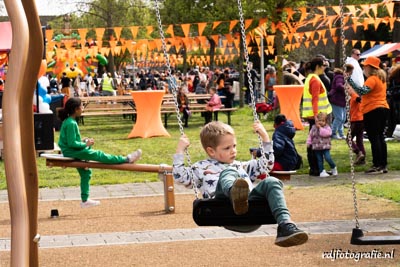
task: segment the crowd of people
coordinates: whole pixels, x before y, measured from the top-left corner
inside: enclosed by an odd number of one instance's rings
[[[283,84],[298,84],[304,86],[300,117],[309,124],[310,134],[307,146],[307,158],[310,168],[309,175],[325,177],[337,174],[337,169],[329,153],[331,140],[348,140],[349,133],[353,137],[350,141],[351,148],[355,155],[355,165],[362,165],[366,163],[366,153],[363,140],[366,136],[371,144],[373,166],[365,172],[372,173],[387,173],[387,152],[385,138],[391,137],[397,124],[400,124],[400,67],[398,63],[388,68],[388,62],[381,62],[379,58],[369,57],[364,61],[360,60],[361,51],[353,48],[346,60],[345,68],[330,68],[331,61],[323,55],[318,55],[308,61],[299,63],[288,61],[283,67]],[[71,80],[65,72],[58,78],[50,75],[41,77],[50,94],[63,94],[69,97],[96,96],[109,96],[125,93],[130,90],[164,90],[167,94],[172,92],[172,84],[176,85],[179,109],[183,113],[183,125],[187,128],[190,115],[190,102],[187,97],[187,93],[210,94],[210,99],[198,101],[207,106],[207,111],[202,113],[206,124],[212,121],[211,114],[222,106],[231,107],[235,93],[232,89],[234,82],[239,80],[240,72],[232,68],[217,68],[213,71],[208,67],[200,67],[196,66],[185,73],[172,69],[170,74],[167,70],[161,71],[154,69],[141,69],[134,73],[115,73],[105,72],[100,76],[93,74],[79,75]],[[260,101],[269,106],[277,106],[277,101],[273,88],[278,82],[277,72],[275,66],[268,66],[265,70],[264,85],[265,96],[260,95],[260,75],[251,63],[243,69],[244,81],[244,101],[247,105],[252,101]],[[291,166],[283,168],[277,160],[277,170],[293,170],[298,154],[292,151]],[[322,153],[312,141],[326,142]],[[347,118],[347,104],[346,95],[350,96],[350,117]],[[332,171],[326,171],[323,165],[324,158],[329,164]],[[350,127],[350,132],[346,135],[344,127]],[[254,97],[250,96],[250,87],[253,87]],[[292,141],[294,136],[289,135],[284,138]],[[0,91],[4,86],[4,81],[0,81]],[[287,124],[286,119],[280,123]],[[330,132],[329,139],[326,133]]]
[[[379,58],[372,56],[368,57],[363,61],[359,60],[361,53],[359,49],[353,49],[350,56],[346,60],[344,68],[329,69],[329,60],[322,55],[318,55],[298,68],[294,70],[293,66],[289,66],[292,74],[305,76],[301,84],[304,84],[302,104],[302,118],[308,122],[310,131],[307,143],[307,157],[310,167],[309,174],[313,176],[327,177],[338,174],[337,168],[329,152],[332,140],[345,140],[350,146],[355,155],[354,165],[364,165],[366,161],[366,153],[363,140],[367,137],[371,146],[372,166],[366,169],[365,173],[372,174],[387,173],[387,154],[386,137],[391,137],[396,125],[400,123],[399,97],[400,65],[395,63],[390,69]],[[347,104],[346,95],[350,96],[349,107],[350,116],[347,122]],[[332,171],[326,171],[323,165],[324,158],[328,163]],[[344,129],[345,125],[351,128],[346,137]],[[291,79],[297,83],[299,79]]]

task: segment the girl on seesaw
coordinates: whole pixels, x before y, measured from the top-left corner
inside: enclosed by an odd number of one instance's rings
[[[95,161],[107,164],[112,164],[133,163],[141,157],[142,151],[139,149],[127,155],[128,156],[106,154],[102,151],[92,149],[94,142],[93,138],[89,138],[81,139],[79,128],[76,119],[80,117],[83,110],[83,106],[80,98],[73,97],[68,99],[63,109],[59,110],[58,116],[62,122],[58,144],[64,156],[86,161]],[[81,194],[81,207],[86,208],[96,206],[100,204],[100,201],[93,200],[89,198],[89,184],[92,174],[92,170],[88,168],[76,168],[81,178],[80,184]]]

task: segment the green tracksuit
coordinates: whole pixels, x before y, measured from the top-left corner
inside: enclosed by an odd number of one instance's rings
[[[128,162],[127,156],[123,156],[107,154],[101,151],[92,149],[91,147],[87,147],[85,142],[82,141],[78,125],[76,119],[69,117],[63,121],[60,131],[59,141],[58,144],[64,156],[74,158],[81,160],[86,160],[97,161],[102,163],[111,164],[119,164]],[[89,197],[89,184],[91,177],[92,172],[91,169],[77,168],[80,175],[81,180],[80,184],[81,192],[81,198],[84,203]]]

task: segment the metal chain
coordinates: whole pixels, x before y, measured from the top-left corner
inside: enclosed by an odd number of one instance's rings
[[[352,138],[351,132],[350,101],[351,97],[347,90],[345,90],[346,98],[346,114],[347,120],[350,126],[347,137],[347,141],[349,148],[350,172],[351,179],[352,183],[352,191],[354,208],[355,216],[355,220],[356,228],[360,227],[359,223],[358,208],[357,196],[356,187],[356,181],[355,177],[354,164],[352,146],[352,142],[353,136]],[[346,56],[345,45],[344,40],[345,42],[344,23],[344,9],[343,0],[340,0],[340,29],[342,49],[343,67],[344,74],[346,70]],[[348,85],[347,78],[345,80],[345,89]]]
[[[244,21],[244,17],[242,5],[241,0],[237,0],[239,13],[240,26],[241,30],[241,36],[243,45],[244,53],[244,57],[246,64],[246,69],[249,87],[248,90],[250,91],[251,101],[250,105],[252,109],[254,122],[259,121],[259,118],[256,109],[255,103],[256,101],[254,93],[253,83],[251,75],[250,68],[249,54],[246,43],[246,37]],[[259,146],[263,162],[267,165],[268,160],[266,158],[262,140],[260,135],[258,133]]]
[[[161,18],[159,4],[159,0],[155,0],[155,5],[156,15],[158,23],[159,32],[161,37],[162,43],[162,47],[165,59],[166,59],[166,64],[168,73],[169,81],[170,81],[169,86],[171,86],[171,91],[173,95],[174,102],[176,115],[178,122],[180,134],[181,136],[185,135],[183,125],[179,108],[178,97],[178,92],[177,88],[176,79],[172,75],[170,60],[169,55],[167,51],[164,31],[163,31]],[[198,188],[196,182],[194,178],[194,174],[192,168],[192,164],[190,156],[188,149],[185,149],[185,156],[187,163],[189,167],[189,174],[194,191],[196,199],[198,199]]]

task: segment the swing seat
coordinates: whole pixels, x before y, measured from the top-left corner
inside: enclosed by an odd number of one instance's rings
[[[400,244],[400,236],[364,236],[363,232],[362,230],[358,228],[354,228],[352,232],[351,240],[351,244],[356,245],[383,245],[396,244]]]
[[[198,226],[228,226],[225,228],[232,230],[230,226],[243,226],[243,230],[248,227],[256,229],[261,225],[266,224],[276,224],[276,221],[272,214],[267,201],[263,200],[249,200],[249,209],[247,213],[243,215],[237,215],[234,213],[232,205],[228,199],[196,199],[193,203],[193,219]],[[247,230],[242,232],[248,232]]]

